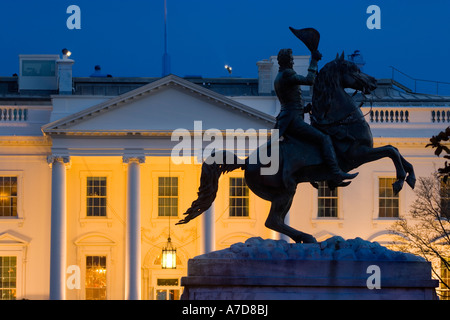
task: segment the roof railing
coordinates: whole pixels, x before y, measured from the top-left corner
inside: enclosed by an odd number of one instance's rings
[[[427,93],[434,94],[438,95],[444,91],[446,94],[450,95],[450,83],[448,82],[418,79],[412,77],[392,66],[389,67],[392,69],[392,78],[393,84],[404,90],[409,93]],[[409,86],[403,85],[404,81],[399,80],[400,76],[399,75],[406,77],[410,81],[412,82],[414,90],[408,87]],[[423,88],[423,85],[419,88],[420,84],[426,84],[427,89],[426,92]],[[443,86],[445,88],[443,91]]]

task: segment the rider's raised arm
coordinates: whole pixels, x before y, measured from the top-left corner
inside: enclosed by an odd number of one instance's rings
[[[318,66],[318,61],[312,58],[308,69],[308,73],[306,77],[301,75],[296,74],[296,73],[292,75],[292,79],[296,84],[303,85],[313,85],[317,74]]]
[[[308,69],[308,73],[306,76],[302,76],[298,74],[293,75],[293,79],[296,83],[297,84],[310,86],[314,84],[314,81],[316,78],[318,68],[317,65],[318,61],[321,57],[322,56],[318,52],[319,56],[314,55],[309,65]]]

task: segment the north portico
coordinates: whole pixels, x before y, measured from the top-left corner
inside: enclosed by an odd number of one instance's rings
[[[214,128],[225,132],[226,129],[271,129],[274,122],[273,117],[173,75],[166,77],[125,94],[87,107],[72,114],[70,106],[76,105],[78,101],[87,104],[85,97],[71,96],[53,96],[54,106],[51,117],[54,121],[42,127],[42,132],[52,140],[51,154],[48,158],[52,176],[51,193],[51,232],[50,299],[66,299],[66,269],[69,264],[68,253],[72,244],[70,216],[75,214],[70,206],[71,172],[80,163],[104,163],[103,171],[109,171],[109,175],[116,175],[116,169],[110,169],[108,163],[116,167],[122,162],[121,181],[125,196],[123,236],[124,244],[123,257],[115,256],[115,265],[124,263],[125,299],[141,299],[142,267],[143,260],[141,248],[142,235],[141,231],[149,222],[142,222],[142,201],[147,202],[142,191],[142,180],[149,178],[146,174],[159,159],[167,159],[166,171],[170,169],[173,174],[186,171],[186,167],[179,169],[175,164],[169,164],[171,151],[177,142],[171,140],[171,132],[182,127],[193,131],[194,121],[201,121],[204,129]],[[207,252],[214,249],[214,205],[203,223],[205,232],[201,232],[201,248]],[[201,163],[192,154],[193,171],[198,171]],[[196,191],[198,185],[192,184],[192,194]],[[120,233],[115,240],[121,241]],[[204,141],[203,148],[209,143]],[[116,183],[120,178],[114,177]]]

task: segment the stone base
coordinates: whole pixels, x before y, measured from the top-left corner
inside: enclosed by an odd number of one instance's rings
[[[388,250],[377,243],[368,242],[358,238],[346,241],[339,237],[334,237],[318,244],[289,244],[282,240],[264,240],[260,238],[252,238],[243,243],[236,244],[227,249],[210,253],[189,260],[187,277],[182,278],[181,283],[185,288],[181,299],[188,300],[340,300],[371,300],[375,299],[392,300],[424,300],[437,299],[435,289],[438,285],[438,281],[431,278],[431,265],[422,259],[413,255]]]

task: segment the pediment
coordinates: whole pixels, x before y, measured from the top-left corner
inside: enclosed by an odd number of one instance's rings
[[[318,242],[321,242],[327,240],[327,239],[335,236],[337,235],[326,230],[323,230],[314,235],[314,236]]]
[[[384,230],[377,232],[369,236],[367,240],[371,242],[377,242],[381,244],[382,245],[388,245],[401,241],[402,238],[396,235],[391,232]]]
[[[103,234],[99,233],[90,233],[81,236],[77,239],[74,241],[75,245],[80,246],[90,246],[94,245],[99,246],[99,245],[108,246],[115,246],[116,242],[107,236]]]
[[[28,246],[30,241],[23,236],[14,234],[10,232],[5,232],[1,234],[0,235],[0,245],[19,246]]]
[[[241,242],[243,243],[250,238],[255,236],[255,235],[245,232],[241,232],[243,233],[235,233],[227,236],[220,240],[219,242],[221,246],[228,247],[232,245],[233,244]]]
[[[58,120],[43,127],[43,131],[50,134],[55,133],[111,133],[134,134],[154,132],[170,132],[179,128],[193,130],[195,121],[202,121],[203,129],[251,128],[272,128],[275,121],[274,117],[185,80],[173,75],[166,77],[120,96],[111,99],[71,115]]]

